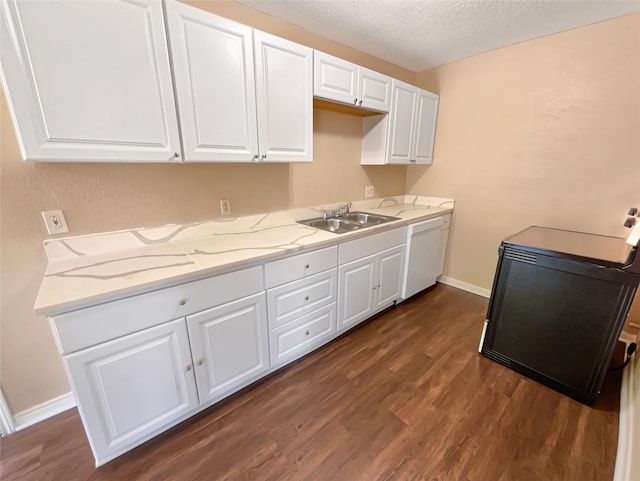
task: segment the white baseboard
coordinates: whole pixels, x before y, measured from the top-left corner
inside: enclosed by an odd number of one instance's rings
[[[71,392],[62,395],[16,414],[13,420],[16,431],[26,428],[76,406],[75,398]]]
[[[640,391],[634,384],[635,375],[635,369],[640,368],[640,361],[634,358],[631,363],[623,370],[620,400],[619,427],[617,451],[613,481],[633,481],[631,470],[632,466],[633,456],[637,449],[640,442],[640,433],[634,431],[634,420],[636,416],[640,416],[640,414],[637,410],[639,404],[638,400],[634,399],[634,391],[637,395]]]
[[[477,295],[487,298],[489,298],[491,291],[487,289],[456,279],[446,276],[440,276],[437,280],[442,283]]]

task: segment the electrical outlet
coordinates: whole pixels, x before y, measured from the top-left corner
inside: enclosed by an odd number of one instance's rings
[[[42,214],[48,233],[52,235],[60,234],[69,232],[69,230],[62,210],[53,210],[51,211],[43,211]]]
[[[231,207],[230,200],[228,199],[220,199],[220,206],[222,215],[229,215],[231,212]]]
[[[373,186],[366,186],[365,189],[365,196],[366,198],[370,198],[374,196],[374,190]]]

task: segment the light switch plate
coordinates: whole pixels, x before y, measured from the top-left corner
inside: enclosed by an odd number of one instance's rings
[[[48,233],[52,235],[60,234],[69,232],[68,226],[62,210],[53,210],[51,211],[43,211],[42,214]]]

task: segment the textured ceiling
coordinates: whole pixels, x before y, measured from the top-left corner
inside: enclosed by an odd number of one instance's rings
[[[640,0],[235,0],[241,3],[325,37],[414,71],[420,71],[501,47],[631,13],[640,10]]]

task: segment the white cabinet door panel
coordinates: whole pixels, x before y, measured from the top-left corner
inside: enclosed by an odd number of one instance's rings
[[[198,404],[187,334],[183,318],[63,357],[78,402],[79,410],[97,460],[106,458],[151,433],[160,430],[172,421],[194,410]]]
[[[177,121],[161,3],[153,0],[51,1],[9,1],[0,3],[1,76],[18,132],[20,147],[25,159],[51,161],[158,161],[181,160]]]
[[[258,153],[258,147],[252,28],[174,1],[166,2],[171,51],[175,75],[176,93],[179,107],[186,161],[208,161],[251,162]]]
[[[406,247],[405,245],[401,245],[378,254],[378,271],[377,275],[378,283],[376,286],[375,309],[386,307],[401,296],[402,281],[404,276],[404,258]]]
[[[358,101],[360,106],[370,109],[377,110],[383,112],[389,112],[391,104],[392,90],[392,79],[389,77],[374,71],[359,67],[358,89],[359,93]]]
[[[417,92],[417,88],[394,80],[393,107],[391,111],[391,117],[389,131],[389,142],[388,161],[391,163],[409,163],[412,159],[412,146],[414,135],[414,122]]]
[[[376,256],[371,256],[340,266],[339,270],[338,323],[338,330],[343,330],[367,318],[372,311],[374,299],[374,290],[375,268]]]
[[[349,104],[356,104],[357,99],[358,77],[358,66],[346,61],[321,52],[314,51],[314,96]]]
[[[309,48],[254,29],[254,36],[258,115],[258,127],[260,160],[267,162],[311,162],[313,157],[313,50]]]
[[[258,376],[269,367],[266,304],[264,292],[186,317],[194,362],[200,402],[204,403],[229,393],[246,382]]]
[[[431,164],[434,146],[436,123],[437,119],[439,96],[423,90],[419,90],[417,100],[416,123],[415,127],[414,156],[415,163],[422,164]]]

